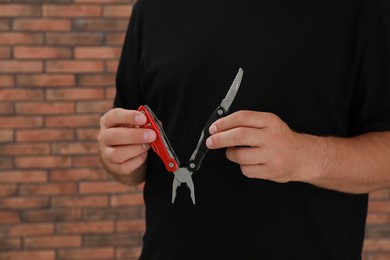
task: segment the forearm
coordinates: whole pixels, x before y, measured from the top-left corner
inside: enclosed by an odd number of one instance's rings
[[[307,163],[308,167],[297,175],[298,179],[324,188],[350,193],[367,193],[376,190],[390,187],[390,132],[373,132],[351,138],[319,137],[307,136],[305,137],[312,140],[312,144],[307,153]]]

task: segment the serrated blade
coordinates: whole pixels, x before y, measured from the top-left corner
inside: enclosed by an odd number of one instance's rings
[[[239,70],[228,92],[226,96],[222,101],[220,105],[227,111],[228,111],[238,91],[242,80],[243,75],[243,71],[240,67]]]

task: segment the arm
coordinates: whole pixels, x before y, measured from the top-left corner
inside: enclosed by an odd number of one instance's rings
[[[282,120],[275,115],[267,113],[248,111],[240,111],[217,121],[210,127],[211,137],[207,140],[207,144],[210,149],[215,149],[227,147],[227,159],[240,164],[243,174],[252,178],[266,179],[278,182],[300,181],[305,182],[324,188],[350,193],[365,193],[379,189],[390,187],[390,132],[374,132],[351,138],[322,137],[297,133],[292,131]]]
[[[153,130],[141,128],[139,126],[146,123],[146,116],[139,112],[134,110],[128,110],[116,108],[109,111],[101,117],[100,124],[100,130],[98,140],[101,160],[108,173],[125,185],[136,185],[144,181],[147,164],[146,162],[147,156],[147,151],[150,147],[148,143],[153,142],[156,138],[156,134]]]

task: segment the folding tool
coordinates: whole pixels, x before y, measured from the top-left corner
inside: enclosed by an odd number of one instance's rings
[[[239,89],[243,75],[243,70],[240,68],[226,96],[211,116],[203,129],[196,148],[193,153],[186,167],[180,167],[180,163],[164,132],[159,120],[157,118],[151,109],[146,105],[140,106],[138,110],[144,113],[147,118],[146,124],[140,127],[153,129],[156,133],[157,137],[155,141],[150,144],[152,148],[161,158],[167,170],[175,175],[172,186],[172,203],[174,203],[176,196],[176,190],[182,183],[186,183],[186,184],[190,190],[190,194],[193,204],[195,204],[195,195],[194,186],[191,175],[199,169],[204,157],[209,150],[206,145],[205,141],[210,136],[209,127],[217,120],[227,115],[229,109]]]

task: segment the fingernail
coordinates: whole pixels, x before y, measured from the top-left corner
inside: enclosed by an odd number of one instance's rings
[[[212,143],[212,138],[209,137],[206,141],[206,142],[207,147],[212,147],[213,141]]]
[[[152,130],[145,132],[144,137],[145,141],[150,142],[154,141],[156,138],[156,133]]]
[[[146,119],[145,115],[141,114],[139,114],[135,116],[135,122],[139,124],[143,124],[146,123]]]
[[[217,131],[217,127],[215,125],[211,125],[209,129],[210,134],[215,134]]]
[[[150,145],[148,144],[144,144],[142,145],[145,150],[148,150],[150,147]]]

